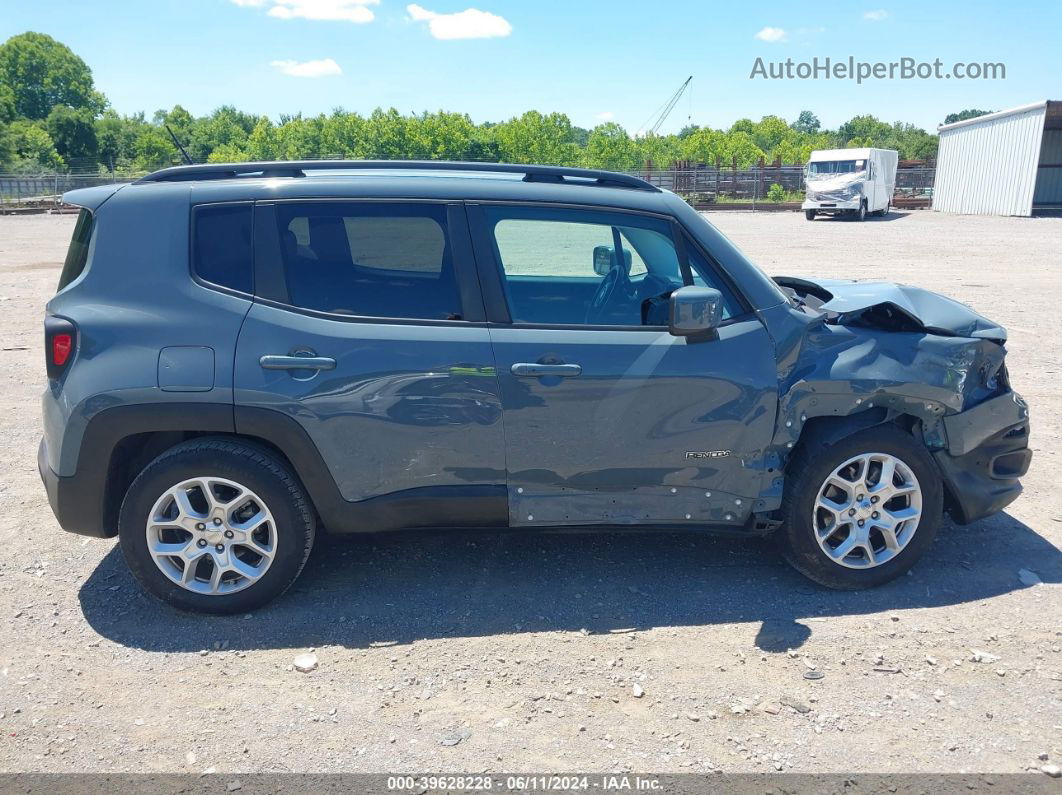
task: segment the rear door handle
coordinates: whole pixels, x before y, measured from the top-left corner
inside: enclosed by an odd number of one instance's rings
[[[516,376],[531,377],[556,376],[563,377],[571,377],[580,375],[583,369],[577,364],[549,364],[527,363],[514,363],[511,368],[511,373]]]
[[[269,370],[333,370],[336,366],[336,359],[328,357],[279,355],[262,355],[259,361],[261,368]]]

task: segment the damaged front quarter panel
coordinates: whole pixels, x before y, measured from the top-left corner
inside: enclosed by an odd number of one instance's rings
[[[807,425],[827,417],[846,419],[828,426],[841,435],[905,415],[917,418],[926,444],[932,452],[942,450],[949,444],[943,420],[1009,389],[1003,367],[1005,331],[963,305],[924,290],[894,285],[818,282],[779,277],[776,281],[789,292],[794,301],[762,312],[777,346],[779,373],[779,413],[775,436],[765,458],[767,471],[782,472],[785,459]],[[759,505],[769,510],[780,505],[784,481],[778,476],[770,480]]]

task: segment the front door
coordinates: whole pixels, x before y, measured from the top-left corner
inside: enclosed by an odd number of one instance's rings
[[[771,341],[759,320],[725,284],[703,253],[698,251],[670,220],[648,215],[565,207],[531,207],[483,203],[469,208],[502,396],[510,520],[511,525],[740,525],[747,519],[764,474],[757,459],[773,433],[776,399],[776,372]],[[714,339],[696,342],[668,334],[667,297],[674,288],[690,282],[721,288],[725,298],[724,322]]]
[[[298,200],[259,203],[256,208],[256,299],[240,332],[235,367],[237,427],[245,433],[253,423],[269,428],[269,410],[295,420],[309,439],[313,456],[319,455],[342,502],[333,504],[339,522],[354,524],[360,515],[368,526],[336,528],[374,530],[400,526],[494,523],[482,513],[483,498],[499,508],[495,522],[504,523],[504,454],[499,390],[462,205],[439,203]],[[306,483],[312,493],[323,484]]]

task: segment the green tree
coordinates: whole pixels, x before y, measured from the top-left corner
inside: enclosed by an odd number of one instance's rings
[[[361,140],[364,134],[365,119],[357,113],[349,113],[338,110],[322,122],[321,136],[322,155],[346,157],[359,157]],[[269,125],[268,120],[262,120],[251,136],[251,151],[254,152],[256,133],[263,129],[263,125]],[[252,155],[257,159],[257,155]]]
[[[493,131],[503,160],[518,163],[536,163],[558,165],[571,165],[578,161],[578,151],[573,139],[571,123],[566,115],[559,113],[542,114],[537,111],[528,111],[518,118],[514,118],[496,126]]]
[[[840,126],[837,132],[842,144],[850,147],[850,140],[857,139],[861,141],[857,146],[881,146],[883,142],[892,137],[892,130],[891,126],[871,115],[855,116]],[[865,143],[872,140],[877,143]]]
[[[734,122],[728,131],[730,133],[743,132],[751,136],[753,134],[755,126],[751,119],[743,118]]]
[[[0,171],[8,171],[13,167],[15,158],[15,152],[13,140],[8,126],[0,121]]]
[[[46,119],[46,129],[53,142],[58,153],[67,163],[74,165],[74,161],[80,161],[79,166],[89,166],[95,169],[98,146],[95,125],[92,115],[87,111],[74,109],[61,105],[56,105]]]
[[[651,165],[653,169],[669,169],[675,161],[683,159],[683,142],[675,135],[664,136],[652,134],[647,134],[636,139],[636,143],[639,154],[639,161],[644,166]]]
[[[725,155],[725,141],[726,133],[708,128],[699,128],[683,140],[683,157],[701,163],[712,166]]]
[[[974,109],[966,109],[956,113],[952,113],[947,115],[944,120],[944,124],[949,124],[993,113],[994,111]]]
[[[10,86],[0,80],[0,124],[5,124],[11,122],[16,116],[16,102],[15,95]]]
[[[177,161],[178,155],[169,137],[163,130],[151,125],[145,125],[138,133],[135,140],[135,152],[132,165],[135,170],[148,171],[173,165]]]
[[[102,112],[106,104],[103,96],[94,89],[92,74],[88,66],[65,45],[44,34],[28,32],[10,38],[0,46],[0,83],[10,87],[15,97],[15,111],[17,115],[34,120],[45,119],[55,105],[63,105],[76,109],[85,109],[94,116]]]
[[[377,108],[370,114],[365,125],[359,153],[361,157],[385,159],[403,159],[409,150],[407,139],[407,119],[394,108],[387,109]]]
[[[791,133],[791,129],[784,119],[777,116],[769,115],[764,117],[754,125],[751,134],[754,143],[769,159],[773,159],[776,149]]]
[[[619,171],[629,171],[638,169],[640,164],[637,147],[622,126],[613,121],[596,126],[590,133],[583,154],[583,163],[586,167]]]
[[[219,146],[209,155],[208,162],[213,163],[232,163],[245,162],[251,159],[245,150],[235,144],[227,143]]]
[[[242,148],[246,143],[248,137],[259,121],[258,117],[238,110],[232,106],[223,106],[213,111],[210,116],[195,120],[189,131],[189,141],[183,142],[194,162],[205,162],[213,151],[222,145],[231,144]]]
[[[760,159],[765,157],[765,153],[756,145],[751,135],[743,130],[737,130],[725,135],[723,143],[723,157],[725,165],[730,165],[736,162],[737,168],[748,168],[756,164]]]
[[[799,113],[797,120],[792,125],[792,129],[799,133],[803,133],[811,135],[816,134],[821,130],[821,123],[818,117],[814,113],[809,110],[804,110]]]
[[[246,149],[247,159],[252,160],[270,161],[279,159],[280,146],[276,128],[268,118],[262,118],[255,127],[248,138]]]
[[[10,127],[11,145],[14,150],[14,168],[21,172],[26,172],[62,169],[65,165],[46,130],[37,123],[22,119],[14,122]]]

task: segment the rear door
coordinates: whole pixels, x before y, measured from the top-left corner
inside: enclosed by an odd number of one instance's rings
[[[504,455],[499,388],[472,258],[463,205],[453,203],[329,200],[260,201],[255,209],[256,297],[239,337],[235,375],[237,429],[263,425],[263,410],[295,419],[322,460],[341,499],[338,510],[378,518],[380,513],[358,513],[353,509],[383,498],[399,507],[387,513],[388,522],[408,526],[460,524],[475,498],[492,495],[504,524]],[[402,510],[402,505],[420,505],[420,510]]]
[[[668,218],[600,209],[484,203],[468,207],[503,399],[510,525],[716,524],[737,526],[745,521],[765,474],[758,462],[773,430],[776,401],[776,373],[772,344],[763,326],[712,264]],[[668,334],[667,295],[686,282],[718,287],[726,298],[725,322],[713,339],[695,342]]]

